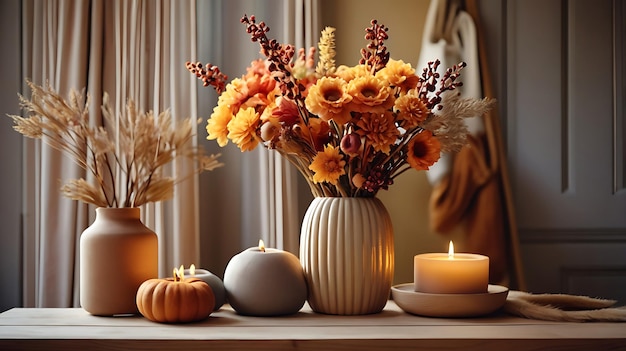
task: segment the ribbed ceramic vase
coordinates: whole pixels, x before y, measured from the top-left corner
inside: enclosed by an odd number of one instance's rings
[[[315,312],[340,315],[356,315],[378,313],[383,309],[389,297],[394,271],[394,253],[393,230],[390,216],[382,202],[376,198],[324,197],[317,197],[312,201],[305,214],[301,230],[300,259],[304,270],[309,292],[308,297],[309,305]]]
[[[83,231],[80,240],[80,304],[88,312],[95,315],[107,316],[138,313],[136,302],[136,293],[141,283],[149,279],[158,277],[158,242],[157,235],[142,223],[140,216],[140,208],[96,208],[96,217],[92,225]]]

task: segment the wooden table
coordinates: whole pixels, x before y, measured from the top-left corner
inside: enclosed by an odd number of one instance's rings
[[[506,351],[525,350],[626,350],[626,323],[562,323],[530,320],[499,314],[481,318],[461,319],[427,318],[406,314],[391,300],[382,313],[368,316],[331,316],[313,313],[307,305],[298,314],[285,317],[246,317],[238,315],[227,305],[201,323],[172,325],[153,323],[139,316],[125,317],[95,317],[78,308],[62,309],[41,309],[15,308],[0,314],[0,350],[178,350],[409,350],[502,350]]]

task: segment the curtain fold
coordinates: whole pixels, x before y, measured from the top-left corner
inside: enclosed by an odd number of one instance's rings
[[[102,125],[100,110],[103,92],[108,92],[115,112],[121,116],[128,99],[133,99],[141,110],[157,113],[170,109],[173,121],[190,117],[197,118],[195,83],[190,81],[183,62],[195,54],[195,30],[196,10],[195,1],[83,0],[51,1],[25,0],[23,6],[23,69],[25,77],[38,84],[49,84],[64,96],[72,89],[85,89],[90,94],[91,124]],[[93,207],[64,198],[58,192],[63,180],[88,176],[68,158],[40,142],[25,141],[24,157],[24,305],[28,307],[61,307],[78,306],[78,243],[81,233],[93,219]],[[174,266],[199,262],[198,179],[190,162],[178,161],[167,171],[187,179],[175,186],[174,199],[142,207],[143,222],[158,233],[159,239],[159,273],[167,276]]]
[[[28,261],[24,263],[24,294],[23,299],[25,306],[50,307],[75,305],[78,300],[76,276],[78,238],[87,222],[87,206],[62,197],[59,190],[62,179],[84,177],[84,172],[59,152],[39,141],[24,141],[25,156],[35,156],[25,158],[25,187],[29,188],[24,206],[25,216],[25,257]],[[24,53],[22,64],[24,74],[35,83],[48,85],[65,95],[72,89],[80,90],[87,85],[87,62],[84,58],[89,54],[89,23],[81,19],[89,17],[90,7],[89,2],[62,2],[24,1],[24,36],[22,40]]]

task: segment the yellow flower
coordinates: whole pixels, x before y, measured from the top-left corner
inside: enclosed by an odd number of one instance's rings
[[[309,166],[309,169],[314,172],[313,178],[313,182],[317,183],[328,182],[336,186],[340,176],[345,174],[345,162],[342,155],[340,154],[339,149],[334,147],[331,145],[326,145],[323,152],[318,152]]]
[[[393,96],[390,94],[391,90],[384,80],[376,78],[377,77],[368,74],[364,76],[358,77],[352,80],[348,85],[347,91],[352,97],[352,102],[349,107],[354,111],[361,112],[377,112],[381,113],[390,108],[393,104]]]
[[[353,98],[345,92],[346,83],[343,79],[339,78],[323,77],[317,81],[314,85],[310,87],[305,102],[307,109],[312,113],[317,115],[322,119],[326,121],[333,120],[340,124],[346,124],[351,118],[350,111],[346,107]]]
[[[256,147],[259,141],[256,135],[256,129],[260,120],[258,113],[252,108],[244,108],[239,110],[239,111],[235,116],[228,124],[228,131],[229,129],[228,138],[234,143],[243,151],[251,151]]]
[[[398,115],[398,120],[405,122],[401,126],[406,129],[410,129],[416,127],[428,117],[429,110],[422,100],[418,96],[414,89],[405,94],[401,96],[395,101],[394,110]]]
[[[347,82],[349,82],[354,79],[362,76],[371,75],[370,69],[366,66],[361,64],[352,67],[341,65],[338,67],[335,73],[336,76],[343,79]]]
[[[371,145],[375,151],[380,151],[386,154],[389,154],[391,145],[395,143],[400,133],[396,127],[394,121],[394,115],[389,110],[382,113],[364,113],[358,121],[356,125],[360,128],[357,131],[358,134],[364,136],[366,140],[366,144]]]
[[[409,142],[407,160],[411,167],[417,170],[428,170],[440,157],[440,151],[441,147],[439,141],[429,130],[425,130],[418,134]]]
[[[228,106],[223,105],[219,104],[213,109],[213,113],[207,123],[206,129],[208,134],[207,139],[210,140],[217,140],[218,145],[222,147],[228,144],[228,125],[234,116]]]
[[[248,99],[249,93],[247,85],[245,81],[239,78],[235,78],[226,86],[226,90],[219,96],[218,100],[218,104],[228,106],[234,114],[239,109],[240,105]]]
[[[262,106],[258,106],[255,108],[255,106],[249,106],[254,108],[256,112],[257,111],[260,115],[261,122],[265,122],[271,119],[275,119],[276,118],[274,114],[275,112],[278,108],[276,101],[277,100],[266,100],[267,105]]]
[[[401,91],[406,92],[416,87],[419,81],[419,77],[415,75],[415,71],[411,65],[401,60],[396,60],[390,59],[386,66],[376,73],[376,76],[388,82],[392,86],[401,88]]]

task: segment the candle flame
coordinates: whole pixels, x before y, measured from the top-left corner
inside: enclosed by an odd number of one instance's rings
[[[259,242],[259,250],[263,252],[265,252],[265,245],[262,239],[260,239]]]
[[[179,269],[175,268],[173,270],[173,275],[174,281],[182,281],[185,279],[184,274],[184,267],[182,264]]]
[[[454,246],[452,241],[450,241],[449,244],[448,258],[452,259],[453,257],[454,259]]]
[[[195,265],[193,264],[191,264],[189,270],[190,275],[193,276],[195,275]]]

